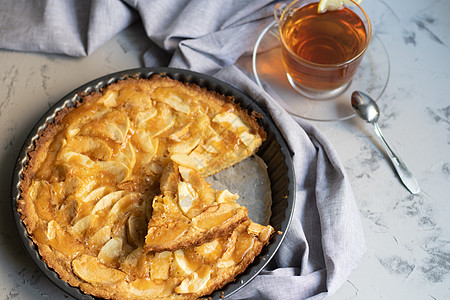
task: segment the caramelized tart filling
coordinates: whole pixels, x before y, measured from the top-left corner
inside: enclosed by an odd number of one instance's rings
[[[153,213],[148,225],[148,230],[145,242],[145,249],[152,251],[170,251],[187,248],[209,242],[219,236],[228,235],[241,223],[248,220],[247,209],[235,202],[239,196],[231,193],[227,190],[215,191],[211,188],[209,183],[196,172],[185,167],[179,166],[174,163],[170,163],[162,174],[161,189],[161,194],[153,199]]]
[[[246,208],[235,203],[238,196],[226,190],[215,192],[203,178],[231,166],[255,153],[265,137],[265,133],[252,116],[224,96],[164,77],[155,76],[150,79],[127,79],[110,85],[101,92],[84,95],[76,107],[60,111],[53,122],[46,127],[36,141],[23,174],[21,199],[17,205],[23,220],[44,261],[59,274],[63,280],[89,294],[99,297],[115,299],[170,298],[195,298],[207,295],[231,281],[250,264],[269,240],[273,232],[273,227],[259,225],[249,220]]]

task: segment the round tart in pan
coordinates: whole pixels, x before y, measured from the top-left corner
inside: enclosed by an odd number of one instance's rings
[[[115,299],[169,298],[188,299],[210,295],[216,297],[230,295],[248,282],[263,268],[279,246],[289,223],[293,205],[293,173],[284,141],[263,110],[235,89],[215,79],[189,71],[169,69],[137,69],[110,75],[81,87],[59,102],[37,125],[26,142],[17,165],[13,185],[13,202],[17,207],[16,220],[27,250],[54,282],[76,297],[97,297]],[[257,153],[267,163],[269,179],[272,183],[272,224],[258,224],[249,219],[247,207],[239,204],[239,193],[212,189],[204,178],[231,167]]]

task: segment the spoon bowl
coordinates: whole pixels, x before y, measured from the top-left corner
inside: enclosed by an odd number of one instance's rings
[[[351,104],[353,108],[359,117],[364,120],[372,124],[377,122],[379,117],[379,109],[377,103],[368,95],[364,93],[359,91],[354,91],[351,96]]]

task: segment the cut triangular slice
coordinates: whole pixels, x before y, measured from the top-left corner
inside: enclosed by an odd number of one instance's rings
[[[153,213],[148,225],[148,230],[145,242],[145,250],[150,251],[170,251],[187,248],[209,242],[218,237],[229,235],[241,223],[248,220],[247,209],[235,202],[239,196],[226,190],[218,191],[213,190],[209,183],[195,171],[171,162],[165,169],[161,178],[161,194],[153,199]]]
[[[175,292],[184,295],[191,295],[197,298],[210,294],[214,290],[219,289],[229,282],[234,280],[238,274],[242,273],[254,260],[257,255],[261,252],[262,248],[270,239],[274,233],[274,229],[270,225],[264,226],[254,223],[249,220],[238,225],[228,237],[221,237],[197,247],[177,251],[174,255],[171,267],[174,272],[178,271],[176,264],[179,266],[189,266],[189,269],[183,269],[188,271],[189,275],[185,276],[186,272],[178,272],[184,275],[180,279],[183,281],[175,288]]]
[[[165,299],[174,294],[181,299],[197,299],[209,294],[213,291],[221,288],[227,283],[232,281],[250,265],[268,242],[274,233],[274,228],[269,225],[263,226],[249,221],[245,221],[237,226],[228,236],[222,236],[200,246],[157,253],[143,251],[139,248],[131,253],[120,262],[120,270],[134,269],[141,265],[150,265],[150,278],[140,278],[128,283],[130,293],[141,298]],[[91,280],[95,279],[95,269],[90,276],[83,276]]]

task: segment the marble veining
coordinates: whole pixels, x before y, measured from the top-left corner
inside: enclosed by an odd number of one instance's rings
[[[434,18],[427,16],[424,20],[417,18],[412,20],[412,22],[416,25],[418,29],[425,32],[431,40],[439,44],[446,46],[444,42],[430,29],[428,25],[432,24],[436,21],[435,20]]]
[[[49,96],[49,94],[47,90],[48,84],[48,82],[51,78],[49,74],[48,73],[49,66],[47,64],[43,64],[40,69],[40,73],[42,84],[42,88],[44,92],[47,97]]]
[[[2,100],[1,98],[0,107],[0,116],[1,118],[3,112],[9,104],[13,95],[14,95],[14,84],[19,74],[17,67],[13,66],[8,70],[6,71],[2,79],[2,82],[6,89],[6,94]]]
[[[390,257],[384,258],[380,258],[379,261],[387,271],[391,274],[403,277],[403,278],[407,278],[412,272],[415,268],[415,265],[410,263],[406,260],[399,256],[395,255]]]
[[[444,282],[445,279],[450,271],[450,241],[442,239],[440,234],[431,235],[426,241],[422,249],[428,254],[424,259],[423,264],[420,268],[424,275],[426,279],[432,282]],[[442,231],[436,228],[435,231],[436,233],[440,233]]]
[[[412,32],[405,30],[403,32],[403,40],[406,45],[410,44],[414,46],[416,46],[416,36],[415,32]]]
[[[449,125],[450,125],[450,105],[445,107],[444,107],[436,110],[429,107],[427,107],[427,110],[431,118],[437,123],[443,123]]]

